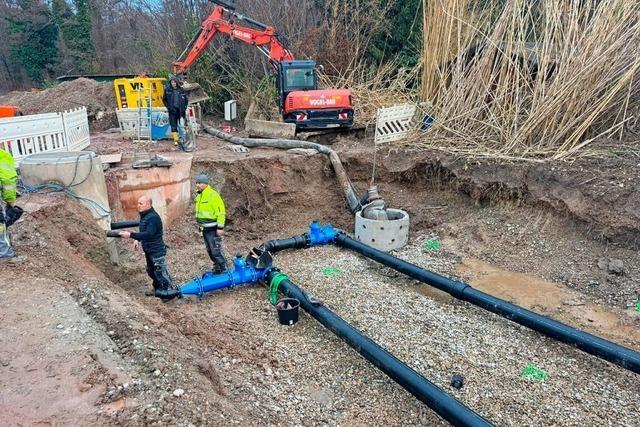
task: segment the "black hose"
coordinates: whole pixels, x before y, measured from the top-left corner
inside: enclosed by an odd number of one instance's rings
[[[453,280],[421,268],[415,265],[373,248],[355,240],[343,233],[339,233],[336,239],[336,244],[359,253],[382,264],[392,268],[424,283],[428,284],[448,293],[455,297],[485,309],[555,339],[574,346],[588,353],[640,374],[640,353],[561,323],[480,291],[463,282]]]
[[[279,290],[289,297],[298,299],[303,309],[323,325],[343,340],[392,379],[454,426],[486,426],[492,424],[429,381],[395,357],[323,305],[312,303],[303,290],[287,279],[279,283]],[[266,276],[269,283],[272,277],[279,272],[275,271]]]
[[[266,146],[266,147],[286,149],[297,148],[307,148],[314,149],[323,154],[327,155],[331,163],[337,178],[338,182],[342,188],[349,208],[352,213],[356,213],[362,207],[339,157],[335,151],[324,145],[307,141],[278,139],[250,138],[240,137],[228,134],[210,126],[202,125],[205,131],[213,136],[237,145],[241,145],[249,148]]]
[[[309,246],[308,239],[306,235],[302,235],[289,238],[272,240],[264,244],[261,248],[273,254],[280,251],[288,249],[296,249],[305,248]]]
[[[260,30],[263,31],[267,29],[268,27],[267,25],[253,19],[240,14],[235,14],[235,16],[244,21],[256,27]]]
[[[137,227],[139,226],[139,220],[135,220],[133,221],[112,222],[110,226],[111,230],[115,230],[119,229]]]

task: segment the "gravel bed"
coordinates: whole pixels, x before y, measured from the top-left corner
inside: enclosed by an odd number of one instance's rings
[[[327,306],[424,376],[496,425],[637,425],[640,383],[638,376],[466,303],[441,301],[416,292],[417,283],[360,256],[333,246],[277,254],[275,263],[296,283],[323,301]],[[252,287],[237,293],[238,297],[253,314],[247,316],[256,332],[263,336],[280,360],[287,361],[282,367],[299,377],[300,381],[279,381],[272,385],[283,394],[285,412],[293,404],[300,418],[291,421],[307,424],[420,424],[435,425],[443,423],[433,412],[371,365],[308,315],[301,312],[300,322],[292,327],[280,327],[274,319],[274,311],[267,303],[267,289]],[[424,236],[418,238],[394,255],[448,276],[458,260],[457,255],[441,251],[431,252],[422,248],[423,241],[434,236]],[[531,363],[548,372],[548,380],[541,382],[521,377],[519,373]],[[461,373],[466,380],[463,389],[455,390],[448,384],[454,373]],[[337,267],[342,271],[339,277],[324,277],[322,270],[326,267]]]

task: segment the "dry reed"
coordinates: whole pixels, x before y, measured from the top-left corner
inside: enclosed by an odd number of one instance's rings
[[[615,134],[622,139],[630,124],[636,123],[640,93],[640,2],[624,0],[603,0],[573,1],[541,0],[537,2],[520,0],[491,1],[482,9],[471,9],[467,0],[424,0],[424,36],[421,96],[429,106],[424,112],[436,120],[428,132],[419,134],[405,143],[418,148],[440,148],[448,151],[503,158],[561,159],[587,153],[589,144],[600,136]]]
[[[375,68],[367,67],[364,63],[360,63],[349,71],[332,76],[322,75],[321,80],[323,87],[340,88],[348,88],[352,93],[354,108],[355,126],[367,127],[375,124],[376,115],[379,108],[407,102],[416,97],[408,90],[409,82],[418,78],[418,69],[413,70],[399,69],[392,63],[387,63]]]

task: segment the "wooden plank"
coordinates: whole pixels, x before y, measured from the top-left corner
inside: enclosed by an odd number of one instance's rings
[[[117,154],[112,154],[100,155],[101,162],[104,164],[118,163],[121,162],[122,157],[122,153],[115,153]]]

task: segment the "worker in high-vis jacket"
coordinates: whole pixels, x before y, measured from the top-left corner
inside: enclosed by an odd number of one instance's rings
[[[10,207],[14,206],[17,196],[17,175],[14,160],[11,154],[5,150],[0,148],[0,183],[1,199]],[[7,231],[7,220],[4,209],[3,203],[0,202],[0,261],[12,260],[16,255],[10,244],[9,237]]]
[[[196,182],[197,194],[195,198],[195,215],[199,228],[202,233],[208,253],[213,263],[213,273],[221,273],[227,270],[227,261],[224,255],[223,244],[224,229],[226,216],[224,201],[219,193],[209,185],[209,178],[206,174],[201,174],[196,177]]]

